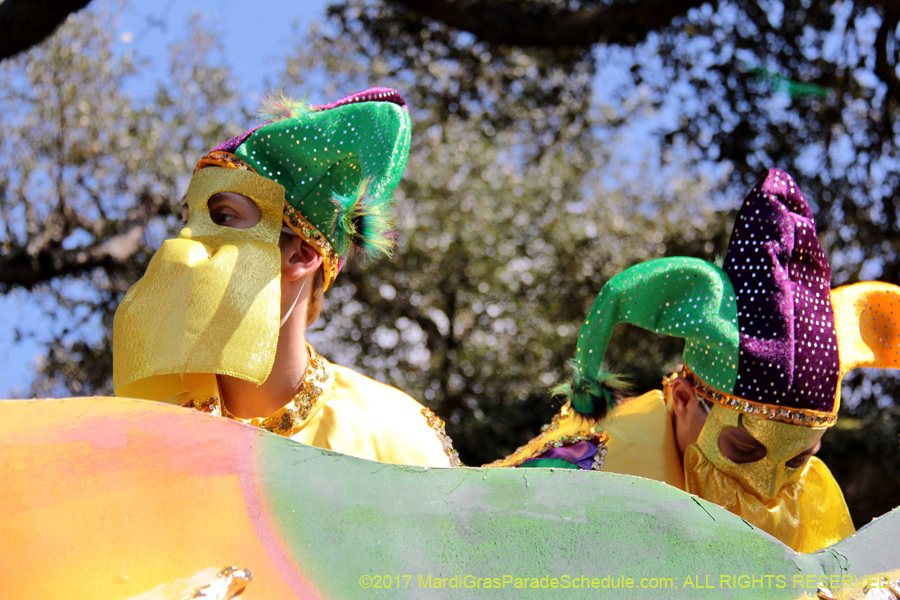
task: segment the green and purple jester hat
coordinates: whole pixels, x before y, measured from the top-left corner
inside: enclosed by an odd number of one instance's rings
[[[393,243],[391,211],[392,195],[406,167],[411,137],[410,117],[404,101],[395,89],[373,88],[324,105],[311,105],[278,95],[266,99],[260,112],[266,123],[216,147],[199,161],[197,170],[207,166],[247,169],[274,181],[285,188],[284,223],[323,256],[326,289],[334,280],[349,254],[360,253],[371,257],[389,251]]]
[[[572,379],[555,390],[568,397],[576,411],[595,417],[603,417],[625,393],[620,379],[602,367],[612,331],[618,323],[629,323],[656,333],[685,339],[683,373],[702,397],[744,413],[808,427],[826,427],[834,424],[838,407],[839,357],[830,292],[830,267],[818,241],[812,212],[798,187],[788,173],[773,169],[753,188],[739,212],[722,268],[701,259],[682,257],[663,258],[636,265],[615,276],[601,290],[580,330]]]

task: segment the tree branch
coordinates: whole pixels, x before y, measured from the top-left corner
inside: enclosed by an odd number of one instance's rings
[[[536,3],[517,4],[495,0],[384,0],[391,3],[404,6],[426,17],[443,23],[448,26],[468,32],[489,43],[520,46],[561,48],[586,46],[596,43],[605,43],[633,46],[639,43],[650,33],[668,26],[674,18],[685,15],[691,9],[707,4],[707,0],[639,0],[617,3],[597,8],[569,11],[556,9]]]
[[[141,247],[145,226],[136,223],[121,233],[92,247],[67,250],[58,247],[42,249],[38,254],[31,256],[23,251],[5,257],[0,263],[0,289],[8,290],[14,287],[20,287],[30,291],[36,285],[61,277],[75,275],[98,268],[128,268],[128,261]]]
[[[153,217],[171,214],[166,198],[146,191],[140,195],[139,202],[118,225],[118,232],[92,245],[71,249],[61,248],[59,235],[40,239],[40,243],[33,242],[24,247],[12,248],[5,255],[0,253],[0,293],[16,287],[31,290],[37,285],[61,277],[77,275],[98,268],[113,270],[130,270],[139,269],[141,265],[135,265],[134,256],[144,248],[143,238],[147,225]]]
[[[6,0],[0,4],[0,61],[13,56],[39,43],[52,34],[56,29],[69,15],[85,7],[91,0]]]

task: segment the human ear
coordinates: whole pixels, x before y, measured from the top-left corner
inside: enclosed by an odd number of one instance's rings
[[[692,401],[696,399],[696,394],[688,381],[682,377],[678,377],[673,381],[672,386],[673,409],[678,419],[687,420],[689,406]]]
[[[279,245],[281,249],[281,264],[282,278],[292,281],[296,281],[314,272],[322,263],[322,255],[310,245],[297,236],[283,234]]]

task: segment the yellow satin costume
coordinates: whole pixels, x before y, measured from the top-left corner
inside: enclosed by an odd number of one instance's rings
[[[366,459],[389,463],[439,467],[460,466],[458,456],[445,432],[442,420],[409,396],[394,388],[373,380],[347,368],[331,364],[308,345],[310,360],[298,394],[282,408],[265,418],[240,419],[231,415],[220,399],[215,377],[210,376],[190,394],[197,397],[186,401],[186,406],[253,425],[302,443]]]
[[[494,467],[514,467],[539,456],[560,442],[567,444],[583,440],[593,441],[604,455],[599,470],[658,480],[720,505],[775,537],[798,552],[812,552],[828,546],[855,532],[841,490],[825,464],[813,456],[796,476],[796,480],[781,490],[775,499],[767,503],[762,502],[735,480],[717,469],[707,460],[696,443],[687,448],[683,465],[678,453],[673,425],[673,410],[660,391],[652,391],[637,397],[626,400],[599,424],[565,405],[544,432],[506,458],[487,465]],[[714,423],[710,423],[712,429],[718,430]]]

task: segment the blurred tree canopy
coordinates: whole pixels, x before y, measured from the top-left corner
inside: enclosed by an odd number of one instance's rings
[[[286,56],[281,85],[318,103],[376,84],[398,88],[409,104],[415,127],[409,167],[397,194],[399,245],[393,260],[349,267],[338,280],[311,340],[323,354],[405,390],[443,416],[465,463],[480,464],[500,457],[534,435],[558,407],[546,391],[565,376],[582,318],[603,283],[629,265],[668,254],[712,259],[725,251],[731,219],[751,185],[771,166],[793,173],[817,214],[820,237],[832,261],[834,286],[872,278],[900,284],[900,232],[897,37],[900,8],[881,2],[744,1],[711,3],[646,0],[343,0]],[[235,96],[227,70],[216,59],[214,38],[198,26],[193,39],[173,49],[171,73],[153,98],[131,98],[123,86],[141,60],[113,57],[101,12],[90,9],[71,19],[44,44],[0,66],[6,103],[0,172],[0,291],[27,290],[59,317],[34,393],[109,393],[111,314],[126,288],[140,275],[154,247],[177,226],[173,215],[195,161],[209,146],[246,129],[250,109]],[[853,374],[844,385],[845,414],[822,452],[843,485],[858,525],[894,506],[897,490],[882,483],[898,476],[897,377],[875,371]],[[677,365],[682,342],[621,326],[607,353],[613,369],[632,374],[638,392],[657,387],[663,371]]]
[[[419,129],[400,204],[405,237],[395,265],[404,265],[401,281],[382,264],[350,278],[363,320],[355,324],[365,365],[434,405],[469,464],[485,461],[522,442],[548,418],[547,387],[565,376],[580,320],[602,283],[627,266],[660,255],[691,255],[709,259],[725,250],[730,218],[751,186],[771,166],[793,172],[816,212],[821,240],[832,261],[834,286],[872,278],[900,284],[897,95],[897,14],[892,7],[874,3],[752,2],[682,3],[680,16],[652,26],[638,18],[618,24],[624,31],[582,36],[573,21],[626,12],[642,2],[472,0],[467,2],[346,0],[330,8],[331,25],[318,33],[319,42],[300,48],[288,67],[289,83],[301,84],[311,68],[324,69],[330,81],[387,82],[405,91]],[[871,371],[847,378],[843,422],[823,454],[841,476],[858,524],[894,506],[897,490],[878,482],[898,479],[898,429],[891,402],[898,392],[897,374]],[[681,343],[621,327],[607,354],[613,368],[633,374],[639,391],[659,386],[660,372],[677,364]],[[418,369],[378,339],[403,339],[404,317],[421,327],[431,362]]]
[[[172,48],[171,71],[152,97],[137,101],[124,92],[125,84],[142,64],[133,55],[113,56],[110,15],[87,12],[71,20],[41,46],[2,64],[0,98],[5,108],[0,119],[0,292],[29,291],[53,324],[33,394],[38,395],[85,395],[111,393],[111,349],[112,317],[122,295],[139,278],[156,247],[173,231],[178,220],[173,214],[196,160],[212,143],[234,128],[235,101],[225,70],[211,63],[214,40],[196,27],[192,38]]]

